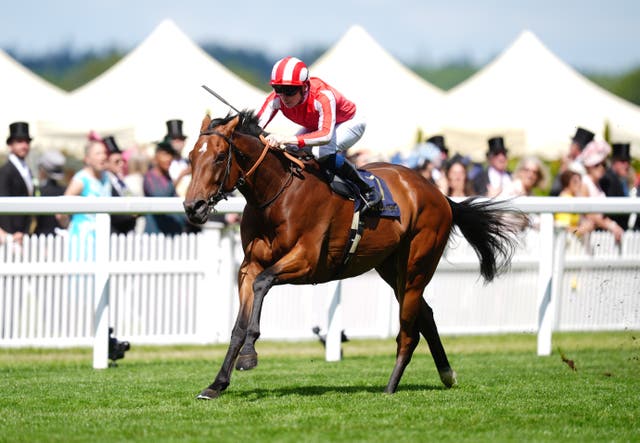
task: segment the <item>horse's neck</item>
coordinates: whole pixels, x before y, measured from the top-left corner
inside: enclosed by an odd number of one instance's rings
[[[246,175],[260,160],[260,162],[252,172],[250,176],[245,178],[245,185],[239,190],[245,197],[248,203],[258,206],[262,205],[274,197],[285,186],[291,175],[290,166],[287,161],[283,160],[278,152],[272,151],[267,152],[263,159],[259,160],[264,149],[261,143],[254,145],[251,149],[251,154],[245,153],[249,159],[243,166]]]

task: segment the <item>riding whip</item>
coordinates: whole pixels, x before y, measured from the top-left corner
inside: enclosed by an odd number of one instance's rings
[[[233,110],[239,114],[240,114],[240,111],[233,106],[218,94],[214,91],[205,85],[201,86],[207,91],[213,95],[224,104],[228,106]]]

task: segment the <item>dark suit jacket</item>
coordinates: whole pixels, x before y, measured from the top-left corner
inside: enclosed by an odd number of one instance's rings
[[[0,169],[0,196],[7,196],[24,197],[29,196],[28,189],[20,173],[11,161],[7,161]],[[28,215],[10,215],[0,214],[0,228],[7,232],[12,234],[18,232],[29,233],[32,216]]]
[[[472,182],[474,193],[478,195],[486,196],[488,191],[489,177],[488,168],[485,168],[476,176]],[[511,176],[511,172],[507,172],[507,175]]]
[[[56,218],[55,215],[43,214],[36,217],[36,227],[34,234],[42,235],[55,234],[55,229],[61,227]],[[65,187],[61,185],[54,180],[48,179],[40,187],[40,195],[44,197],[53,196],[60,196],[64,195]]]
[[[137,217],[133,215],[125,214],[111,214],[111,232],[118,234],[127,234],[135,229],[136,221]],[[122,196],[118,191],[116,187],[112,185],[112,190],[111,195],[114,197],[120,197]]]
[[[620,179],[614,171],[610,169],[607,169],[606,173],[600,180],[599,184],[607,196],[612,197],[622,197],[626,196]],[[628,227],[629,214],[607,214],[607,216],[613,220],[626,230]]]

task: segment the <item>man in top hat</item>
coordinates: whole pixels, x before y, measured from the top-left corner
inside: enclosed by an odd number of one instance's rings
[[[562,185],[560,180],[560,176],[578,157],[582,152],[588,143],[590,143],[594,138],[594,133],[586,129],[577,126],[574,136],[571,139],[568,154],[562,158],[562,162],[559,170],[553,182],[550,193],[551,196],[558,196],[562,190]]]
[[[186,191],[185,183],[188,187],[188,180],[183,180],[186,176],[190,174],[190,168],[188,163],[183,157],[183,152],[186,142],[186,137],[183,132],[182,126],[183,124],[182,120],[176,119],[166,121],[167,133],[164,139],[165,142],[169,142],[177,154],[169,169],[169,173],[179,195],[183,196]]]
[[[0,169],[0,196],[34,196],[34,186],[32,174],[25,160],[30,150],[30,143],[32,139],[29,134],[29,125],[24,122],[10,123],[9,129],[10,133],[7,139],[9,154],[7,162]],[[0,241],[3,241],[7,234],[12,234],[15,242],[21,242],[24,234],[29,233],[34,217],[27,215],[0,215]]]
[[[64,167],[66,160],[63,154],[57,151],[47,151],[38,160],[38,185],[35,192],[35,196],[63,196],[66,188],[61,182],[64,178]],[[56,215],[47,214],[41,214],[36,217],[36,228],[33,234],[44,235],[55,234],[57,229],[63,228],[55,216]]]
[[[122,153],[114,137],[110,135],[103,138],[103,142],[106,148],[107,154],[107,173],[111,186],[111,195],[115,197],[122,197],[130,194],[124,181],[124,161]],[[127,214],[111,214],[111,233],[126,234],[134,230],[136,223],[136,216]]]
[[[616,197],[625,197],[629,196],[629,177],[631,161],[630,148],[630,143],[612,143],[611,163],[605,174],[599,181],[600,186],[607,196]],[[611,214],[607,216],[612,219],[625,230],[628,228],[629,214]]]
[[[511,185],[511,173],[507,170],[508,162],[507,156],[508,150],[505,145],[503,137],[493,137],[488,140],[488,150],[486,154],[488,164],[487,168],[478,174],[473,181],[473,189],[476,194],[491,197],[495,197],[507,186]]]

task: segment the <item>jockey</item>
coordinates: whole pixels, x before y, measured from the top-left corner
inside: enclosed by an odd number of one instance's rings
[[[352,182],[357,186],[367,208],[373,208],[379,205],[381,198],[378,192],[362,179],[354,166],[341,153],[345,152],[360,139],[367,124],[357,115],[355,104],[347,99],[335,89],[318,78],[310,77],[306,65],[300,60],[294,57],[285,57],[275,63],[272,70],[270,83],[274,89],[267,98],[258,113],[260,127],[265,128],[279,110],[290,120],[302,126],[301,130],[295,135],[270,134],[267,138],[268,146],[273,147],[280,147],[284,145],[294,145],[315,157],[322,166],[334,172],[339,176]]]

